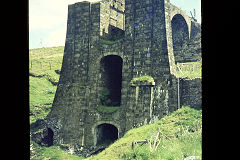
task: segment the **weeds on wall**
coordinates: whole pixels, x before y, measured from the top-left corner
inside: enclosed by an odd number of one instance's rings
[[[111,105],[110,92],[108,89],[105,89],[101,92],[100,96],[100,100],[102,105],[107,106]]]

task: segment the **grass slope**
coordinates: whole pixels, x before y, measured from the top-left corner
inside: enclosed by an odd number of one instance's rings
[[[58,74],[61,68],[64,48],[65,47],[61,46],[59,47],[43,48],[30,50],[29,55],[30,59],[29,60],[29,76],[30,110],[30,125],[34,122],[39,119],[43,119],[46,117],[50,110],[53,101],[57,86],[56,85],[59,79],[59,74]]]
[[[168,159],[181,160],[189,156],[197,156],[201,157],[201,153],[202,147],[201,143],[202,129],[201,131],[202,121],[201,110],[198,110],[185,106],[180,109],[167,116],[155,123],[136,128],[130,130],[121,138],[104,150],[97,155],[86,159],[91,160],[103,160],[126,159],[156,159],[161,160]],[[150,143],[146,144],[137,144],[133,150],[131,145],[134,140],[146,140],[144,139],[150,140],[153,148],[155,148],[153,144],[155,140],[160,144],[156,148],[156,150],[150,148]],[[156,140],[156,136],[158,131],[160,131],[160,137]]]

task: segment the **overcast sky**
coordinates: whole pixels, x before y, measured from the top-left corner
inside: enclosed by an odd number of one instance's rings
[[[29,0],[29,49],[37,48],[57,46],[64,46],[65,42],[67,22],[67,13],[69,4],[73,4],[77,2],[83,1],[85,0]],[[186,14],[190,15],[190,11],[196,10],[196,17],[199,23],[201,20],[200,16],[201,12],[201,0],[170,0],[170,2],[178,7],[183,10]],[[90,1],[97,1],[95,0],[87,0]]]

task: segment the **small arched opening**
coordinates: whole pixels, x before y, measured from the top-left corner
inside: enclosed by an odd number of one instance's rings
[[[100,83],[100,89],[101,87],[100,96],[100,101],[101,105],[108,106],[120,106],[121,102],[121,98],[122,78],[122,62],[123,62],[121,57],[116,55],[110,55],[103,57],[100,62],[100,76],[101,74]]]
[[[53,133],[52,129],[48,128],[47,131],[47,133],[43,140],[43,142],[47,147],[48,145],[48,147],[53,145],[53,141],[54,131]]]
[[[105,124],[101,124],[96,127],[96,141],[97,139],[96,145],[102,145],[106,146],[112,143],[116,140],[118,139],[118,131],[117,127],[114,127],[116,126],[110,124],[104,123]]]

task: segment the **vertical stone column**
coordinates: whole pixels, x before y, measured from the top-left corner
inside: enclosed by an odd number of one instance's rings
[[[169,61],[170,71],[171,74],[175,74],[176,72],[176,68],[174,56],[173,52],[173,48],[172,33],[171,21],[170,12],[170,5],[168,0],[164,0],[165,3],[164,6],[165,19],[166,33],[167,46],[168,56]]]

